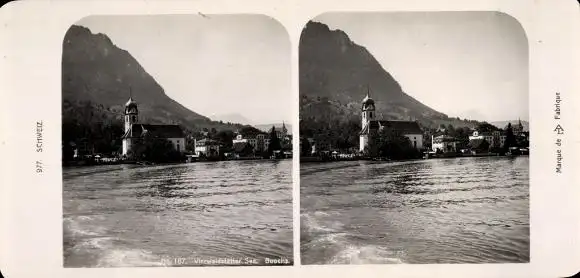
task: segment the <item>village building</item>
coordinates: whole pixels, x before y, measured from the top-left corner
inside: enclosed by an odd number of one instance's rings
[[[468,137],[470,142],[477,140],[477,141],[484,140],[487,142],[489,147],[498,146],[501,142],[501,136],[500,136],[498,141],[496,141],[496,137],[498,136],[488,132],[480,132],[476,130],[476,131],[472,132],[474,133]]]
[[[266,140],[266,135],[264,134],[259,134],[257,135],[256,136],[256,142],[254,147],[257,151],[261,152],[265,150],[267,150]]]
[[[390,131],[396,132],[408,138],[414,148],[419,149],[423,148],[423,132],[417,122],[413,121],[394,121],[376,120],[375,104],[374,100],[370,97],[368,91],[366,96],[362,102],[362,127],[359,140],[359,151],[362,152],[369,147],[369,142],[375,140],[383,129]]]
[[[249,145],[253,151],[260,152],[264,150],[264,138],[265,138],[264,134],[260,134],[255,136],[250,136],[244,137],[242,134],[238,133],[234,139],[232,141],[232,146],[236,149],[240,150],[246,147],[245,146],[245,145]]]
[[[137,103],[130,97],[125,105],[124,116],[124,129],[125,133],[122,137],[122,155],[128,155],[131,151],[135,143],[140,139],[145,137],[159,139],[165,139],[171,143],[174,149],[180,152],[185,152],[185,134],[179,125],[156,125],[139,123],[139,119]]]
[[[217,141],[212,139],[206,138],[199,140],[195,140],[194,144],[195,148],[195,154],[198,156],[212,157],[217,156],[220,154],[220,143]]]
[[[459,142],[456,138],[447,135],[443,135],[435,136],[432,135],[432,151],[437,152],[449,153],[453,153],[457,152],[457,146]]]
[[[477,148],[476,152],[482,152],[483,148],[482,146],[488,146],[489,151],[494,148],[502,148],[505,144],[507,136],[506,133],[508,126],[507,126],[502,130],[498,130],[491,132],[480,132],[476,130],[469,137],[469,146],[472,148]],[[512,125],[512,131],[517,140],[520,141],[529,140],[529,132],[523,131],[523,126],[520,119],[518,125]],[[481,144],[483,140],[488,144]]]
[[[241,148],[242,144],[247,144],[251,146],[254,152],[262,152],[267,151],[271,140],[269,133],[261,133],[254,135],[245,136],[237,131],[236,137],[232,141],[232,145],[236,145],[238,149]],[[276,130],[276,135],[279,140],[282,147],[285,148],[291,149],[292,139],[291,135],[287,135],[287,130],[283,122],[282,128]]]
[[[278,138],[281,142],[285,140],[288,140],[288,131],[286,127],[284,122],[283,121],[282,126],[280,129],[276,129],[276,134]]]
[[[232,144],[241,143],[247,143],[248,141],[248,139],[243,137],[243,135],[239,133],[235,135],[237,136],[232,140]]]
[[[281,129],[278,131],[277,129],[277,135],[280,141],[280,143],[283,149],[292,149],[292,136],[288,131],[286,127],[284,122],[283,121]]]
[[[504,131],[497,130],[492,132],[492,136],[494,137],[492,147],[494,147],[498,148],[504,145],[506,137],[506,135],[502,132]]]
[[[514,135],[518,136],[524,132],[524,128],[522,124],[520,119],[518,119],[518,124],[512,126],[512,130]],[[505,130],[507,130],[507,126],[506,125]]]

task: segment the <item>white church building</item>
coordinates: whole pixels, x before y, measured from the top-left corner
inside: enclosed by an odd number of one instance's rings
[[[167,140],[172,143],[174,149],[180,152],[185,152],[185,134],[179,125],[156,125],[139,123],[139,119],[137,103],[130,97],[125,105],[124,114],[124,130],[125,132],[122,138],[122,155],[128,155],[132,148],[136,140],[145,136],[149,136],[153,138],[162,138]]]
[[[362,102],[361,113],[362,122],[359,143],[360,143],[359,150],[361,153],[368,147],[369,141],[373,140],[376,135],[377,137],[384,128],[398,132],[409,139],[413,147],[417,149],[423,149],[423,132],[417,122],[413,121],[392,121],[376,120],[375,102],[369,95],[369,91]]]

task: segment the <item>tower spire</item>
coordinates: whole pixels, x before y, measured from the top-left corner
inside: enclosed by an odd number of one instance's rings
[[[367,82],[367,98],[370,98],[370,86]]]

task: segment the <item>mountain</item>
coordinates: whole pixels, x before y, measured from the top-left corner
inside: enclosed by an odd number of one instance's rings
[[[276,129],[276,130],[280,129],[282,127],[283,123],[275,123],[273,124],[264,124],[254,125],[254,127],[260,130],[265,132],[269,132],[273,125]],[[291,124],[285,123],[284,124],[288,132],[288,134],[292,134],[292,128]]]
[[[499,128],[504,128],[510,123],[513,125],[511,126],[517,125],[519,122],[519,120],[513,120],[509,121],[496,121],[489,123]],[[524,131],[529,131],[529,122],[527,121],[523,121],[523,120],[521,121],[523,128]]]
[[[221,121],[225,123],[237,123],[247,125],[251,125],[252,123],[253,122],[242,115],[238,113],[229,113],[231,114],[215,115],[210,118],[214,121]]]
[[[486,116],[476,109],[470,109],[468,110],[462,111],[458,113],[455,114],[455,116],[458,116],[462,118],[474,119],[478,119],[481,120],[486,118]]]
[[[380,64],[366,48],[351,41],[347,34],[340,30],[330,30],[328,26],[321,23],[310,21],[303,30],[300,38],[299,53],[300,118],[303,120],[328,121],[339,118],[344,121],[353,120],[360,121],[360,103],[369,90],[370,96],[376,101],[377,117],[387,120],[418,120],[423,126],[435,127],[441,124],[472,127],[476,125],[476,121],[465,121],[458,118],[452,118],[423,104],[403,91],[400,84]]]
[[[104,117],[110,117],[111,122],[115,120],[122,121],[123,106],[131,95],[139,105],[140,121],[155,124],[179,124],[187,129],[196,130],[203,128],[222,128],[235,129],[230,125],[213,122],[208,118],[192,111],[167,96],[162,87],[138,62],[133,56],[125,50],[118,48],[105,34],[94,34],[85,27],[73,25],[66,33],[63,43],[62,78],[63,121],[75,120],[75,114],[71,112],[91,106],[103,113]]]

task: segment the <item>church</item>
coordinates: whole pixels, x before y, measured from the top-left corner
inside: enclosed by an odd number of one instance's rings
[[[124,129],[125,133],[122,137],[122,155],[128,155],[137,139],[147,136],[151,136],[153,138],[162,138],[168,140],[173,145],[174,149],[180,152],[185,152],[185,134],[179,125],[163,125],[143,124],[138,122],[138,110],[137,103],[130,97],[125,105],[124,116]]]
[[[369,91],[362,102],[362,122],[359,142],[360,142],[359,152],[364,152],[368,147],[370,141],[374,140],[377,135],[384,129],[395,131],[408,138],[414,148],[419,149],[423,148],[423,133],[418,123],[414,121],[392,121],[378,120],[376,119],[375,104],[374,100],[369,95]]]

